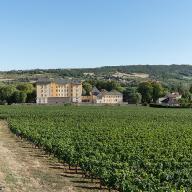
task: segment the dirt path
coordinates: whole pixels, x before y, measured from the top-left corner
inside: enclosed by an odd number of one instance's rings
[[[99,186],[97,182],[94,184],[90,183],[90,180],[82,178],[82,174],[74,174],[73,171],[69,170],[61,164],[56,161],[53,157],[49,157],[42,152],[41,150],[33,148],[31,144],[27,143],[26,141],[22,141],[12,134],[9,130],[6,121],[0,121],[0,192],[85,192],[102,191],[97,187]]]

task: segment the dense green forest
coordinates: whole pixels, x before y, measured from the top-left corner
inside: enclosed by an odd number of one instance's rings
[[[94,73],[96,76],[107,75],[113,74],[114,72],[133,73],[144,73],[149,74],[149,77],[153,79],[159,80],[163,80],[165,81],[169,79],[188,80],[192,80],[192,65],[176,65],[172,64],[174,65],[136,65],[114,66],[109,66],[94,68],[89,68],[61,69],[45,69],[23,70],[15,70],[4,72],[0,72],[0,75],[25,75],[34,76],[38,74],[43,74],[48,75],[53,74],[57,76],[66,77],[82,77],[84,73]]]

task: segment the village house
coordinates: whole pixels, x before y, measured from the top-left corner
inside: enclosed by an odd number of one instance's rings
[[[164,97],[158,99],[156,103],[164,106],[177,106],[181,105],[179,103],[179,99],[181,99],[182,95],[181,95],[177,92],[173,93],[169,93]]]
[[[123,94],[115,90],[109,91],[107,91],[103,89],[100,91],[95,87],[91,90],[90,96],[82,96],[82,102],[92,103],[99,104],[119,104],[123,102]]]
[[[36,103],[41,104],[47,104],[66,103],[80,103],[81,101],[82,89],[82,85],[81,81],[77,80],[72,80],[58,79],[54,80],[48,79],[44,79],[40,80],[36,83],[37,95]]]

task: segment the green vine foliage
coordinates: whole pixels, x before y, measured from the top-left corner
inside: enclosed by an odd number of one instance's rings
[[[127,192],[132,191],[168,191],[172,192],[181,191],[192,191],[192,111],[189,109],[165,109],[142,107],[92,107],[84,106],[80,107],[68,106],[1,106],[0,111],[0,118],[6,118],[12,131],[18,136],[25,138],[37,146],[42,148],[46,151],[55,155],[58,159],[62,160],[72,166],[78,166],[87,174],[92,177],[100,179],[101,183],[109,188]]]

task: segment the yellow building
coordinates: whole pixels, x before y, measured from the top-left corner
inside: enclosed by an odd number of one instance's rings
[[[56,80],[45,79],[43,80],[39,80],[36,85],[37,93],[37,98],[36,103],[40,104],[44,104],[49,103],[49,104],[62,103],[72,103],[70,102],[76,103],[80,103],[81,101],[82,89],[82,85],[81,81],[75,80],[56,79]]]

